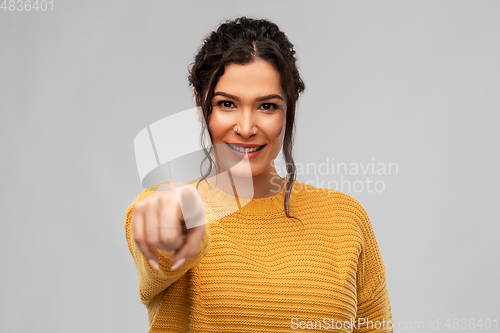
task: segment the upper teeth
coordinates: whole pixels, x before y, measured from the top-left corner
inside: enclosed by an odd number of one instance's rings
[[[243,153],[247,153],[257,151],[260,147],[261,146],[250,148],[244,148],[240,146],[229,144],[228,144],[231,148]]]

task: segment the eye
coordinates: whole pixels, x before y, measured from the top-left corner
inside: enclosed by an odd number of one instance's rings
[[[217,103],[218,106],[222,108],[230,108],[234,105],[231,101],[223,100]]]
[[[277,105],[273,103],[263,103],[261,107],[266,110],[275,110],[277,107]]]

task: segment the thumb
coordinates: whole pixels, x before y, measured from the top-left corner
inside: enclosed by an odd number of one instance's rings
[[[183,219],[187,229],[190,229],[201,225],[207,223],[205,216],[205,206],[202,198],[198,191],[192,186],[187,185],[177,189],[177,193],[179,205],[182,213]]]

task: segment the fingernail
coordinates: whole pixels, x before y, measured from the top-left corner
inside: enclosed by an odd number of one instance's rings
[[[183,258],[179,260],[173,265],[172,264],[171,270],[174,270],[180,266],[185,262],[185,258]]]
[[[149,259],[151,260],[148,260],[149,264],[154,268],[157,270],[159,269],[159,266],[157,261],[153,259]]]

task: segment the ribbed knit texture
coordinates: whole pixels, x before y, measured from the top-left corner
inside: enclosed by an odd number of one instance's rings
[[[126,239],[138,271],[140,300],[147,307],[151,332],[291,332],[302,331],[295,326],[302,322],[303,329],[310,320],[308,332],[393,332],[393,329],[375,329],[376,325],[358,325],[355,329],[344,324],[342,329],[327,328],[327,323],[355,321],[362,317],[376,324],[392,320],[383,260],[369,219],[363,207],[351,196],[329,189],[321,189],[295,180],[291,198],[291,214],[301,220],[287,218],[284,212],[284,188],[276,196],[250,200],[244,207],[229,215],[206,224],[206,231],[196,256],[188,259],[174,271],[170,271],[172,253],[153,248],[159,259],[159,271],[152,268],[139,250],[133,238],[131,222],[134,205],[154,192],[155,187],[144,190],[126,210]],[[203,196],[207,185],[203,181],[198,188],[205,201],[207,215],[216,214],[218,209],[235,202],[235,197],[219,189],[210,192],[209,198]]]

